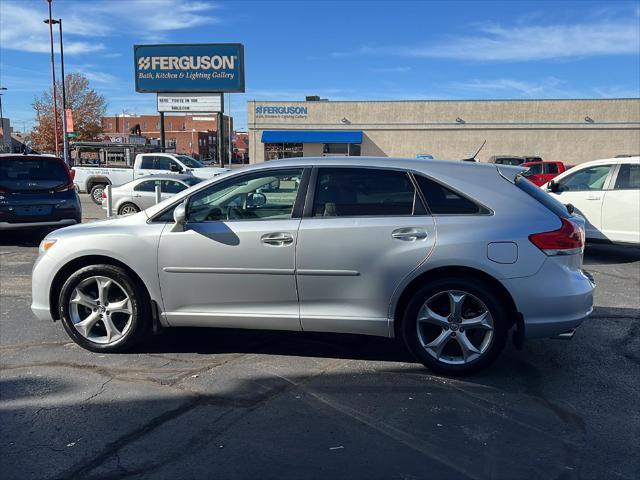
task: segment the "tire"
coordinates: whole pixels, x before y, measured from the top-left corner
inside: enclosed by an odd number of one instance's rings
[[[62,287],[59,298],[59,312],[64,328],[73,341],[87,350],[106,353],[127,351],[142,338],[150,321],[150,307],[146,293],[130,276],[123,268],[111,265],[102,264],[84,267],[72,274]]]
[[[136,205],[130,202],[127,202],[120,206],[118,210],[118,214],[121,215],[128,215],[140,212],[140,208]]]
[[[493,288],[480,280],[467,278],[445,277],[427,283],[417,291],[409,301],[401,321],[401,336],[409,351],[422,363],[434,372],[447,375],[462,375],[474,373],[490,364],[504,348],[510,326],[508,312],[500,298]]]
[[[102,204],[102,193],[107,185],[101,184],[97,184],[93,186],[92,186],[89,192],[92,200],[95,204],[100,205]]]

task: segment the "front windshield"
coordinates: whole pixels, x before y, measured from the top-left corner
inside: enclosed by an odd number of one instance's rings
[[[0,161],[0,190],[12,192],[18,192],[51,190],[69,183],[69,177],[66,170],[61,161],[55,158],[27,158],[19,157],[17,158],[5,158]]]
[[[177,155],[176,158],[181,161],[184,165],[190,168],[203,168],[204,166],[202,163],[195,159],[189,156],[183,155]]]

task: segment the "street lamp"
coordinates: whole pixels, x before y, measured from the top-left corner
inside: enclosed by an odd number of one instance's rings
[[[43,22],[47,24],[59,24],[60,48],[61,65],[62,87],[62,99],[63,113],[62,117],[63,127],[63,159],[67,164],[69,161],[69,147],[67,133],[66,110],[66,94],[65,81],[64,62],[63,43],[62,22],[62,18],[56,20],[54,19],[51,20],[47,19]]]
[[[0,92],[0,128],[2,131],[2,137],[0,140],[1,143],[4,143],[4,121],[2,107],[2,95]],[[5,87],[0,87],[0,91],[3,91],[8,89]]]
[[[50,50],[51,58],[52,80],[53,102],[54,120],[55,150],[56,156],[59,156],[58,137],[58,122],[56,94],[55,71],[54,51],[53,42],[53,27],[51,7],[52,0],[48,0],[49,19],[44,21],[49,24],[50,38]]]

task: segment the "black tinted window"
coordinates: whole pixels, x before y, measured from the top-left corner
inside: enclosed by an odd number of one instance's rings
[[[61,160],[54,158],[31,158],[27,157],[9,158],[4,158],[0,159],[0,189],[11,191],[21,191],[44,190],[55,188],[69,183],[69,178],[66,169]]]
[[[150,156],[143,156],[142,159],[140,168],[143,169],[153,169],[154,167],[154,158],[156,157]]]
[[[163,180],[162,183],[162,192],[165,193],[174,194],[178,193],[187,188],[187,186],[180,182],[176,181]]]
[[[545,169],[545,173],[551,174],[555,174],[558,173],[558,168],[557,164],[553,163],[548,163],[550,164],[544,164]]]
[[[134,189],[135,191],[150,192],[154,192],[155,190],[155,186],[160,184],[160,181],[149,180],[139,183]]]
[[[618,173],[614,189],[640,189],[640,164],[622,164]]]
[[[331,216],[386,216],[409,215],[414,214],[414,204],[419,201],[412,183],[409,177],[405,172],[386,170],[351,168],[321,168],[318,173],[312,215],[316,217]],[[423,212],[415,211],[416,215]]]
[[[482,213],[480,206],[450,189],[434,181],[420,175],[416,175],[416,179],[419,186],[426,201],[428,207],[432,214],[473,214]]]

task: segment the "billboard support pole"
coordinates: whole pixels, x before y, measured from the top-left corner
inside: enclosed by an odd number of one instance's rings
[[[164,112],[159,112],[160,116],[160,135],[161,151],[165,153],[165,129]]]
[[[220,108],[218,124],[217,147],[218,156],[221,167],[224,167],[224,156],[225,152],[224,137],[224,93],[221,93],[221,108]]]

